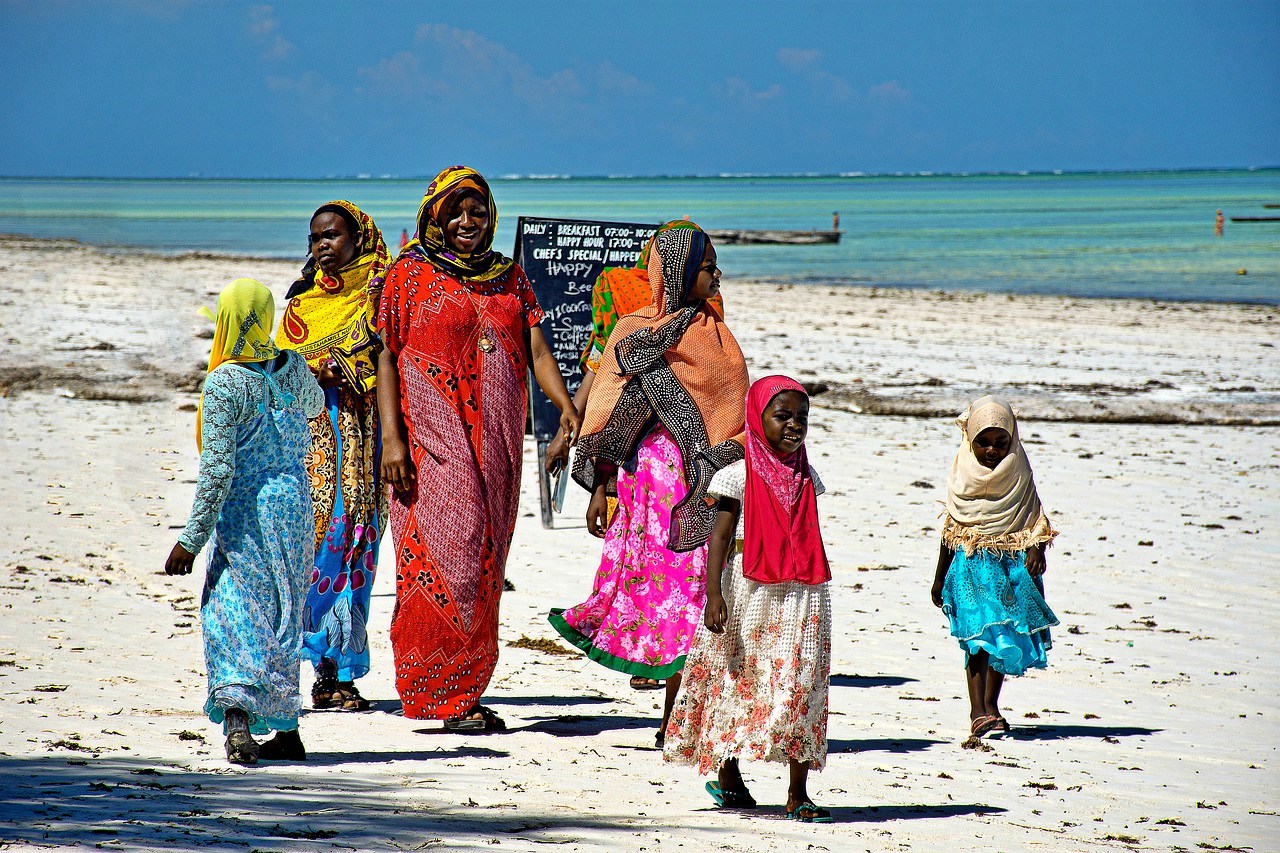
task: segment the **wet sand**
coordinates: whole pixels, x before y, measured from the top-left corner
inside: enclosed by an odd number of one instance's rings
[[[301,722],[311,761],[232,770],[223,759],[220,733],[199,715],[205,691],[198,611],[201,577],[167,578],[162,562],[188,511],[197,468],[191,432],[209,325],[193,313],[234,276],[260,277],[281,297],[296,269],[290,262],[110,253],[75,244],[0,238],[0,494],[7,496],[0,559],[0,837],[18,849],[95,845],[108,849],[558,849],[941,850],[961,839],[999,850],[1267,850],[1280,839],[1276,799],[1280,661],[1280,429],[1228,423],[1277,423],[1276,308],[725,283],[730,320],[756,375],[782,369],[831,389],[816,398],[810,449],[831,493],[820,502],[833,569],[834,638],[829,767],[809,782],[814,799],[834,810],[836,824],[809,827],[781,820],[785,767],[743,764],[760,809],[755,813],[718,812],[690,770],[665,765],[652,745],[661,694],[632,692],[625,679],[562,649],[544,614],[586,596],[600,551],[581,521],[586,496],[575,490],[554,531],[540,527],[531,443],[502,616],[503,655],[488,700],[512,729],[501,735],[444,735],[435,723],[398,717],[387,636],[394,579],[385,546],[370,620],[374,670],[360,685],[376,709],[368,714],[308,713]],[[1042,496],[1063,536],[1049,555],[1048,598],[1061,619],[1047,671],[1007,683],[1004,706],[1016,734],[969,750],[960,652],[928,599],[947,467],[958,435],[949,417],[986,386],[1004,389],[1031,418],[1023,427]]]

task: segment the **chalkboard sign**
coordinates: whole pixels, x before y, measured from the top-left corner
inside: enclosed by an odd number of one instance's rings
[[[572,396],[581,382],[579,360],[591,332],[591,296],[594,282],[606,266],[634,266],[641,252],[658,226],[651,224],[519,217],[514,257],[526,272],[545,315],[542,328]],[[549,441],[559,428],[559,411],[530,379],[530,404],[533,434],[540,444]]]

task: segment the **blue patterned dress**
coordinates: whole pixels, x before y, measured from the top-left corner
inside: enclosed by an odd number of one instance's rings
[[[314,552],[312,501],[304,459],[311,440],[307,420],[323,412],[324,396],[301,355],[288,351],[283,365],[273,370],[272,363],[224,364],[209,374],[204,388],[203,443],[196,496],[188,523],[178,541],[191,553],[197,553],[212,536],[201,608],[209,686],[205,711],[214,723],[223,722],[227,708],[247,711],[253,733],[296,729],[301,706],[299,687],[302,609],[310,582]]]
[[[1045,600],[1042,579],[1031,577],[1026,568],[1026,551],[975,550],[971,555],[961,549],[956,551],[945,578],[943,589],[943,611],[949,620],[951,632],[965,652],[966,667],[971,655],[984,651],[988,654],[990,665],[996,672],[1011,676],[1023,675],[1029,668],[1046,668],[1047,652],[1052,646],[1049,628],[1059,622]]]

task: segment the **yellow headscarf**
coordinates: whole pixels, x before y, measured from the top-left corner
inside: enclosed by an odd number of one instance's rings
[[[277,344],[284,348],[297,350],[315,371],[327,360],[333,360],[351,387],[367,392],[376,384],[376,338],[374,332],[377,305],[389,257],[383,236],[370,217],[353,204],[344,200],[336,200],[320,207],[313,216],[339,208],[346,211],[359,230],[351,236],[359,241],[359,252],[350,263],[330,277],[310,258],[289,292],[289,298],[277,336]]]
[[[415,253],[424,256],[429,263],[466,281],[491,281],[506,273],[515,262],[491,249],[498,222],[498,213],[488,183],[479,172],[464,166],[452,166],[439,173],[429,186],[419,208],[417,237],[405,246],[400,255]],[[445,244],[443,230],[444,219],[454,198],[459,194],[468,191],[481,195],[490,213],[490,227],[473,253],[463,254],[455,252]]]
[[[274,323],[274,299],[271,291],[255,279],[241,278],[230,283],[220,292],[216,305],[216,314],[203,307],[201,313],[215,322],[215,331],[207,371],[210,375],[220,365],[227,362],[240,363],[265,361],[277,357],[279,352],[270,334]],[[203,398],[202,394],[196,417],[196,435],[197,447],[202,450],[202,420]]]

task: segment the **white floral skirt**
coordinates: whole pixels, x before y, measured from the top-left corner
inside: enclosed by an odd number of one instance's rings
[[[820,770],[826,761],[831,622],[830,596],[827,584],[758,584],[743,577],[740,558],[735,556],[723,572],[722,589],[729,615],[723,634],[716,635],[700,624],[686,661],[682,692],[665,733],[664,760],[696,766],[700,774],[713,773],[728,758],[784,762],[794,759]]]

